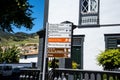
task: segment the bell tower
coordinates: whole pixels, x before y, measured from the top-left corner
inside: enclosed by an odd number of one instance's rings
[[[79,26],[82,27],[91,27],[89,26],[93,27],[92,26],[94,27],[99,26],[99,0],[80,0],[80,6],[79,10],[80,8],[79,13],[80,13],[79,18]]]

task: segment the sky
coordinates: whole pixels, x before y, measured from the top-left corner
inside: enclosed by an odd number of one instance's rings
[[[15,33],[18,32],[32,33],[35,33],[41,29],[42,29],[43,25],[42,27],[43,23],[43,19],[44,9],[44,0],[29,0],[30,4],[34,6],[32,9],[33,12],[32,17],[35,18],[37,18],[33,21],[34,25],[33,28],[31,30],[27,30],[27,29],[23,27],[20,29],[14,27],[14,29],[13,29]]]

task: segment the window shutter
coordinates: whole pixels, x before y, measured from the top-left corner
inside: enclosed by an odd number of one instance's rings
[[[117,47],[117,40],[114,38],[108,38],[107,43],[107,49],[112,49]]]

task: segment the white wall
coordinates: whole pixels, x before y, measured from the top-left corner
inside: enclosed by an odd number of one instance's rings
[[[105,49],[104,34],[119,33],[120,35],[120,26],[118,27],[119,26],[115,27],[116,26],[112,27],[106,27],[90,28],[78,28],[74,30],[74,35],[85,35],[83,50],[83,68],[89,70],[98,70],[102,69],[102,68],[98,66],[96,61],[96,57],[100,52],[101,51]],[[79,1],[81,0],[49,0],[49,5],[48,22],[51,23],[55,23],[59,24],[59,23],[67,20],[72,22],[76,25],[78,25],[79,11]],[[120,24],[120,9],[119,11],[120,5],[120,0],[100,0],[100,24]]]
[[[38,55],[28,55],[26,60],[24,57],[25,56],[20,57],[19,63],[30,63],[34,62],[37,63],[38,57]]]
[[[105,39],[104,34],[117,34],[119,33],[120,35],[120,26],[114,26],[112,27],[105,27],[91,28],[83,28],[79,29],[81,28],[78,29],[78,28],[74,30],[74,35],[85,35],[84,39],[83,52],[83,68],[89,70],[99,70],[103,68],[101,66],[100,68],[97,64],[96,56],[101,52],[99,51],[104,51],[105,49]]]
[[[70,21],[77,25],[78,25],[79,11],[79,1],[81,0],[49,0],[49,6],[48,21],[50,23],[58,23],[68,20],[66,21]],[[120,0],[100,0],[100,24],[120,24],[119,20],[120,21],[119,15],[120,17],[120,9],[119,11],[120,5]]]
[[[120,5],[120,0],[100,0],[100,24],[120,24],[120,9],[119,11]]]
[[[50,23],[60,23],[67,20],[68,21],[70,21],[74,23],[74,24],[78,24],[78,15],[79,11],[78,13],[79,4],[79,0],[49,0],[49,6],[48,21]]]

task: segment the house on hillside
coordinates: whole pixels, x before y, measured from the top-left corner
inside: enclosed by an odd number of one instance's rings
[[[24,47],[23,45],[22,49],[21,47],[22,53],[20,56],[19,64],[20,63],[30,63],[34,66],[36,67],[37,66],[38,56],[38,44],[34,43],[26,43]]]
[[[91,70],[101,70],[102,68],[101,66],[97,65],[97,62],[96,57],[100,52],[105,50],[106,49],[116,48],[120,48],[120,13],[118,9],[120,8],[120,1],[118,0],[49,0],[49,3],[47,2],[48,0],[46,0],[46,4],[49,4],[48,8],[47,5],[45,6],[45,10],[46,8],[44,15],[47,15],[43,18],[45,18],[43,27],[45,28],[45,23],[56,24],[60,24],[61,22],[68,21],[72,22],[73,24],[77,26],[73,31],[73,43],[72,48],[71,59],[79,64],[80,64],[80,69]],[[42,62],[42,56],[44,56],[40,54],[41,53],[43,49],[41,48],[40,48],[39,57],[41,59],[40,61]],[[40,41],[44,42],[44,38],[42,37],[40,37]],[[40,45],[44,44],[40,42]],[[48,14],[48,18],[47,16]]]

